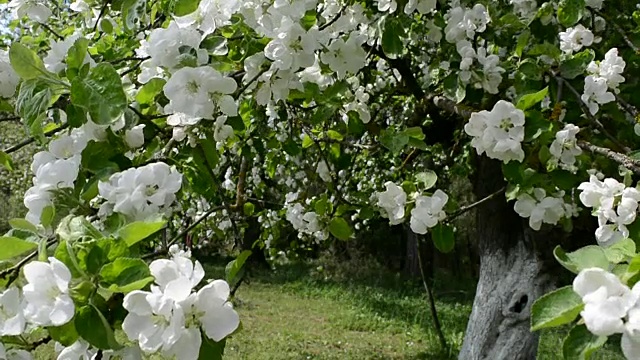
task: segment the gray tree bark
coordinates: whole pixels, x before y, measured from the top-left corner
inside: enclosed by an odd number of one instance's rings
[[[480,257],[480,273],[475,297],[462,348],[459,356],[459,360],[515,360],[536,359],[538,335],[530,332],[530,309],[534,300],[552,289],[554,285],[549,271],[554,268],[552,254],[553,234],[549,231],[536,232],[529,228],[527,223],[513,211],[513,204],[507,204],[503,197],[497,197],[477,207],[477,220],[478,250]],[[474,186],[474,190],[479,200],[505,186],[499,162],[483,158],[478,161],[477,181]]]

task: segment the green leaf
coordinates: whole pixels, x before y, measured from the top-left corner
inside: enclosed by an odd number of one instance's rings
[[[553,252],[556,259],[563,267],[576,274],[582,270],[587,268],[596,267],[603,269],[608,270],[609,266],[609,261],[602,247],[595,245],[590,245],[569,253],[565,253],[563,249],[557,245]]]
[[[104,265],[100,271],[100,285],[114,292],[123,293],[127,293],[136,290],[142,289],[154,279],[150,272],[148,265],[141,258],[118,258],[111,263]]]
[[[164,228],[166,224],[166,220],[162,219],[156,221],[146,222],[137,222],[131,223],[125,226],[118,231],[118,237],[125,241],[128,246],[131,246],[145,239],[151,235],[155,233]]]
[[[516,107],[519,109],[524,111],[539,103],[544,99],[548,92],[548,87],[547,87],[535,93],[527,94],[522,96],[518,101]]]
[[[566,286],[546,294],[535,301],[531,308],[531,331],[536,331],[541,329],[555,327],[572,322],[578,315],[584,306],[581,297],[573,291],[572,286]]]
[[[99,349],[118,349],[122,347],[115,339],[113,330],[104,316],[94,305],[87,305],[79,308],[76,312],[74,322],[75,327],[79,335],[90,344]]]
[[[350,239],[353,234],[353,231],[351,227],[344,218],[340,217],[334,217],[330,222],[329,226],[329,230],[332,235],[338,239],[345,241]]]
[[[37,243],[29,241],[14,237],[4,236],[0,238],[0,260],[8,260],[23,254],[24,253],[35,249],[39,246]]]
[[[21,82],[16,103],[16,109],[19,115],[23,118],[26,126],[37,133],[42,133],[42,121],[45,117],[46,110],[56,101],[59,96],[57,89],[53,87],[45,81],[38,79],[32,79]],[[35,129],[31,127],[36,126]]]
[[[197,9],[199,4],[199,0],[177,0],[175,4],[175,6],[173,10],[173,14],[176,16],[184,16],[193,13]]]
[[[312,138],[306,134],[304,134],[304,136],[302,140],[302,147],[305,149],[310,147],[314,145],[314,142]]]
[[[342,141],[344,138],[342,134],[337,131],[333,130],[328,130],[327,132],[327,136],[331,139],[338,141]]]
[[[521,57],[522,57],[523,50],[525,49],[528,44],[531,37],[531,33],[528,29],[523,31],[522,32],[518,37],[515,52],[516,56]]]
[[[615,264],[621,263],[621,262],[633,259],[636,254],[636,245],[634,241],[628,238],[626,238],[606,248],[604,248],[604,252],[609,262]]]
[[[9,56],[11,65],[17,74],[24,80],[34,79],[44,75],[46,76],[50,74],[46,69],[43,62],[35,52],[18,42],[13,42],[9,50]]]
[[[235,284],[238,275],[243,268],[246,261],[253,252],[249,250],[245,250],[239,254],[236,259],[228,263],[225,269],[225,275],[226,281],[230,284]]]
[[[0,151],[0,165],[10,171],[13,171],[13,162],[11,156],[2,151]]]
[[[76,70],[76,71],[82,67],[88,53],[87,51],[89,43],[89,40],[83,37],[79,37],[74,43],[69,50],[67,54],[66,60],[67,68],[67,76],[70,70]]]
[[[49,205],[44,208],[40,217],[40,221],[42,225],[46,228],[52,225],[56,213],[55,208],[53,205]]]
[[[566,27],[570,27],[578,23],[582,17],[584,13],[585,9],[585,0],[561,0],[558,6],[557,17],[560,24]]]
[[[379,141],[383,146],[389,150],[395,155],[399,154],[409,142],[409,136],[403,132],[397,133],[391,129],[389,130],[382,130],[379,137]]]
[[[74,325],[74,321],[71,321],[61,326],[55,327],[48,327],[46,328],[51,339],[60,343],[64,346],[70,346],[77,341],[79,336]]]
[[[448,253],[452,251],[455,247],[455,243],[454,230],[451,226],[439,223],[432,229],[432,238],[435,246],[440,252],[444,253]]]
[[[590,62],[594,60],[595,56],[595,52],[589,48],[585,50],[575,54],[570,58],[562,62],[560,66],[560,72],[562,77],[569,79],[573,79],[583,74]]]
[[[421,127],[409,127],[411,128],[406,128],[404,131],[405,134],[411,138],[414,138],[420,140],[424,140],[425,136],[423,132]]]
[[[416,174],[416,181],[420,184],[422,184],[425,190],[427,190],[433,187],[436,183],[438,178],[437,174],[434,171],[430,170],[426,170],[428,171],[421,172]]]
[[[630,261],[623,277],[623,281],[625,281],[630,287],[636,284],[640,277],[640,255],[637,255]]]
[[[404,47],[402,39],[406,36],[404,27],[402,25],[401,21],[395,17],[391,17],[386,19],[382,36],[382,49],[384,53],[388,56],[394,57],[398,55],[402,54]]]
[[[128,256],[129,252],[129,248],[124,240],[115,238],[103,238],[97,241],[97,246],[101,248],[106,256],[108,261],[113,261],[119,258]]]
[[[210,339],[202,332],[202,341],[199,354],[198,360],[222,360],[226,343],[226,339],[221,340],[220,342],[216,342]]]
[[[82,78],[78,77],[74,78],[71,85],[71,100],[74,105],[79,106],[87,110],[94,122],[101,125],[109,125],[115,122],[123,115],[127,105],[127,99],[122,85],[120,76],[112,65],[108,63],[101,63],[89,71],[88,75]]]
[[[604,345],[607,340],[607,336],[598,336],[593,334],[587,329],[585,325],[575,325],[570,331],[568,336],[563,340],[563,356],[565,360],[586,360],[590,358],[593,353]]]
[[[13,218],[15,219],[10,219],[9,222],[10,226],[14,229],[26,231],[37,234],[38,230],[36,226],[27,220],[22,218]]]
[[[158,78],[153,78],[140,88],[135,98],[138,103],[148,105],[153,103],[156,96],[161,93],[163,88],[166,83],[166,80]]]

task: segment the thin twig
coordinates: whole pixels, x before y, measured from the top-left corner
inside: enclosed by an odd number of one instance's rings
[[[56,32],[50,27],[47,24],[43,23],[39,23],[40,27],[41,26],[52,34],[59,40],[64,40],[64,37],[59,34]]]
[[[624,30],[620,27],[616,21],[610,21],[610,19],[604,15],[604,14],[597,10],[593,10],[595,13],[605,19],[607,22],[612,24],[614,28],[621,36],[627,45],[637,53],[640,53],[640,48],[633,43],[626,34]]]
[[[338,13],[331,20],[319,27],[319,31],[323,31],[324,30],[335,23],[341,16],[344,11],[346,10],[347,6],[347,4],[344,4]]]
[[[17,144],[10,147],[5,150],[3,150],[4,153],[9,154],[15,152],[32,143],[35,142],[35,138],[31,137]],[[65,123],[57,128],[44,133],[45,136],[51,136],[69,127],[68,123]]]
[[[99,25],[100,21],[104,14],[107,8],[110,3],[110,0],[106,0],[100,11],[93,28],[92,32],[96,32],[97,28]]]
[[[21,268],[38,255],[38,249],[28,255],[13,266],[4,270],[0,271],[0,278],[4,279],[8,276],[10,276],[5,286],[7,288],[16,280],[19,274]],[[50,246],[57,241],[55,238],[47,240],[46,248]]]
[[[427,281],[424,272],[419,243],[420,243],[419,237],[416,241],[416,246],[417,254],[422,282],[429,299],[430,309],[433,319],[436,330],[438,336],[443,350],[447,350],[447,344],[439,319],[432,290]]]
[[[458,210],[450,214],[446,218],[447,221],[451,220],[480,205],[490,200],[506,191],[506,186],[475,202],[465,206],[460,207]]]

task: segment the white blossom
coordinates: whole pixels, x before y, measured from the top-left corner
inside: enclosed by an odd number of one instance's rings
[[[23,313],[24,304],[22,295],[19,289],[15,287],[11,287],[0,294],[0,336],[15,335],[13,336],[21,335],[25,329],[25,319]]]
[[[448,195],[438,188],[432,196],[418,196],[416,199],[416,203],[415,207],[411,212],[410,226],[413,232],[420,234],[426,234],[429,228],[436,226],[441,221],[445,219],[446,215],[443,209],[448,200]]]
[[[534,188],[532,196],[526,193],[519,194],[513,209],[523,218],[529,218],[529,226],[536,231],[540,230],[542,223],[552,224],[553,225],[557,224],[560,219],[564,217],[570,217],[572,214],[567,214],[566,210],[567,206],[562,198],[563,192],[554,196],[547,196],[546,191],[541,188]]]
[[[576,156],[580,155],[582,152],[581,148],[577,146],[577,141],[576,136],[580,129],[580,128],[572,124],[566,124],[563,130],[557,132],[554,140],[549,148],[551,155],[558,161],[559,161],[562,167],[569,170],[575,171]]]
[[[387,189],[383,192],[377,192],[377,204],[380,208],[381,215],[389,219],[389,224],[394,225],[401,224],[404,220],[405,212],[405,206],[407,195],[401,187],[390,181],[389,181],[384,184]]]
[[[494,107],[490,112],[485,110],[478,112],[472,114],[470,119],[464,128],[465,132],[473,138],[471,144],[476,150],[478,154],[486,153],[488,157],[501,160],[506,163],[512,160],[523,161],[524,157],[524,152],[521,147],[521,144],[524,139],[524,129],[525,119],[524,112],[516,108],[512,103],[502,100],[496,103]]]
[[[143,221],[160,213],[168,211],[170,206],[176,198],[175,194],[180,190],[182,183],[182,176],[175,168],[159,162],[136,168],[132,168],[112,175],[107,182],[100,181],[98,185],[99,193],[106,201],[102,208],[108,207],[133,219]]]
[[[567,30],[559,33],[560,41],[560,49],[564,52],[568,54],[579,51],[584,47],[592,46],[594,40],[594,36],[591,31],[580,24],[579,24],[572,28],[567,28]]]
[[[65,324],[73,318],[75,311],[75,306],[69,294],[69,282],[71,279],[71,273],[64,263],[50,256],[48,262],[33,261],[24,266],[23,271],[27,283],[23,288],[24,296],[26,303],[24,311],[25,317],[28,321],[41,326],[60,326]]]

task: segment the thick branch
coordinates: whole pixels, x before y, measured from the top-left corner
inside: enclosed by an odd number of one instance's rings
[[[640,161],[635,160],[624,154],[622,154],[607,148],[597,146],[583,140],[580,140],[576,143],[579,147],[592,153],[602,155],[612,160],[633,171],[635,174],[640,175]]]

